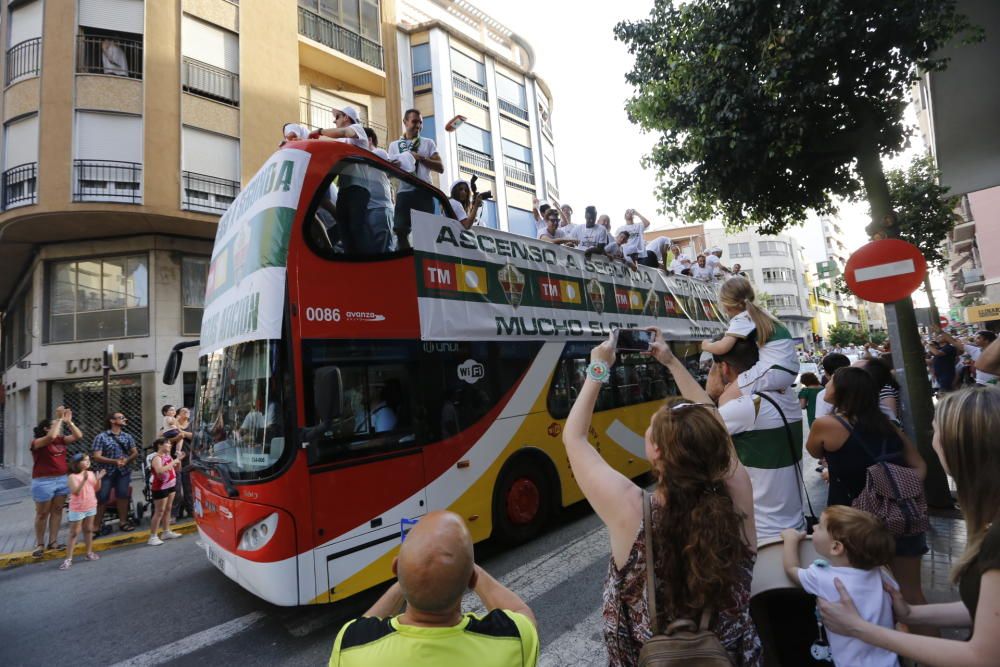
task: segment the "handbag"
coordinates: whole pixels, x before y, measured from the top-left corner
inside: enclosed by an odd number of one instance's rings
[[[797,454],[790,425],[779,405],[770,397],[763,393],[757,393],[756,395],[770,403],[775,408],[782,420],[786,434],[787,441],[798,480],[798,484],[802,494],[804,494],[809,511],[809,513],[804,515],[806,526],[806,532],[811,535],[819,521],[811,504],[811,500],[804,482],[801,464],[801,453]]]
[[[837,417],[875,463],[867,468],[865,486],[851,504],[854,508],[869,512],[882,520],[895,538],[919,535],[929,530],[928,507],[921,480],[913,469],[889,461],[897,455],[887,453],[887,438],[883,438],[881,451],[878,456],[873,456],[863,439],[857,436],[854,430],[845,419]]]
[[[732,667],[733,663],[718,637],[708,629],[712,611],[710,607],[702,610],[699,623],[689,619],[679,619],[670,623],[664,631],[660,633],[655,596],[655,580],[651,512],[651,494],[644,490],[643,507],[646,547],[646,591],[652,636],[643,645],[640,651],[638,665],[644,667]]]

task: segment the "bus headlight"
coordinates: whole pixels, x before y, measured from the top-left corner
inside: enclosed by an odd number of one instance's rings
[[[244,551],[254,551],[258,550],[267,544],[276,532],[278,517],[278,513],[273,513],[267,517],[249,526],[243,530],[239,544],[238,549]]]

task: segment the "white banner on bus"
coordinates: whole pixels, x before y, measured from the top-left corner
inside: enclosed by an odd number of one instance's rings
[[[201,355],[207,354],[229,345],[247,341],[280,338],[283,314],[288,243],[305,175],[311,156],[306,151],[283,149],[274,153],[234,201],[220,220],[210,266],[201,335]]]
[[[413,231],[421,337],[425,340],[494,340],[499,337],[540,340],[582,340],[606,337],[613,328],[659,327],[670,340],[706,339],[724,331],[725,323],[718,307],[715,285],[680,276],[668,276],[656,269],[641,266],[634,270],[598,254],[588,258],[580,251],[480,226],[467,230],[449,218],[413,211]]]

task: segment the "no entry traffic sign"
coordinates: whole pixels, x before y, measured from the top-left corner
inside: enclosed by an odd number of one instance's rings
[[[885,239],[871,242],[863,246],[853,253],[847,263],[845,271],[846,281],[853,293],[865,300],[882,303],[891,303],[907,297],[921,285],[926,274],[926,261],[916,246],[898,239]]]
[[[941,328],[945,328],[945,327],[949,326],[950,323],[947,317],[943,316],[939,316],[939,324]]]

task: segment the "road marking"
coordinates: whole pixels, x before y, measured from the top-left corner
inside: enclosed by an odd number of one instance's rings
[[[602,525],[570,542],[556,547],[551,551],[505,574],[500,581],[527,602],[537,598],[560,585],[566,580],[599,560],[610,558],[610,545],[606,528]],[[463,599],[463,609],[477,613],[484,613],[485,609],[477,596],[470,592]]]
[[[563,665],[573,665],[579,667],[608,665],[607,651],[603,642],[603,630],[602,609],[598,608],[589,614],[571,629],[558,636],[555,640],[543,645],[537,667],[557,667]]]
[[[216,626],[118,663],[111,667],[144,667],[162,664],[182,657],[209,646],[229,639],[245,631],[264,618],[266,614],[260,610]]]
[[[861,282],[901,275],[915,273],[916,270],[913,259],[908,259],[853,270],[855,282]]]

